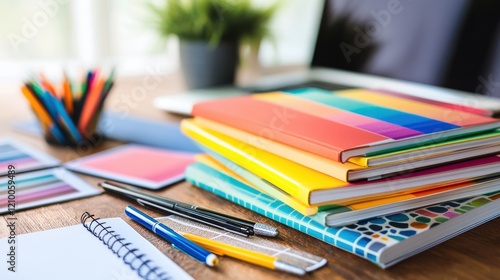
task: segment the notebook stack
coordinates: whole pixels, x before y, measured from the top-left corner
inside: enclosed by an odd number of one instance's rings
[[[192,113],[195,118],[183,121],[182,130],[199,144],[207,154],[197,156],[197,161],[186,169],[186,178],[195,185],[335,246],[361,256],[381,266],[386,267],[495,217],[500,213],[500,120],[489,117],[489,112],[471,107],[439,102],[387,91],[362,89],[353,89],[333,92],[312,88],[305,88],[283,92],[275,92],[203,102],[195,105]]]

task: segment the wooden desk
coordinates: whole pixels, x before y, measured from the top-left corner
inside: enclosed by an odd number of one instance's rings
[[[281,234],[277,241],[299,250],[303,250],[327,258],[328,265],[302,279],[428,279],[498,279],[500,272],[500,219],[494,220],[402,262],[389,269],[384,270],[361,258],[336,248],[297,231],[284,226],[211,194],[192,186],[185,182],[160,190],[158,194],[223,212],[269,224],[280,229]],[[224,257],[216,269],[209,268],[179,252],[150,232],[130,221],[122,210],[130,203],[106,194],[98,196],[17,212],[18,223],[17,234],[26,233],[77,224],[82,213],[88,211],[102,218],[113,217],[121,217],[191,275],[197,279],[292,279],[290,275],[270,270]],[[107,141],[98,147],[86,152],[48,145],[40,138],[21,134],[12,130],[11,125],[16,121],[32,118],[32,113],[19,91],[18,85],[2,83],[0,87],[0,135],[22,141],[57,157],[65,161],[113,147],[121,143]],[[179,75],[158,76],[158,87],[150,87],[147,96],[134,96],[134,88],[143,86],[143,78],[118,80],[107,104],[109,110],[160,120],[177,120],[181,118],[154,109],[152,103],[153,97],[182,90]],[[0,224],[0,238],[8,235],[4,216]],[[95,186],[99,179],[83,176],[85,180]],[[158,216],[158,212],[144,211],[154,216]]]

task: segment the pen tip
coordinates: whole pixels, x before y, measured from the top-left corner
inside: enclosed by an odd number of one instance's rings
[[[253,228],[255,235],[266,236],[270,237],[274,237],[278,236],[279,232],[278,229],[259,223],[255,223],[254,227]]]
[[[287,263],[279,260],[276,260],[274,263],[275,269],[278,270],[290,273],[297,275],[305,275],[305,270],[301,268]]]
[[[206,263],[207,265],[212,267],[217,265],[218,263],[218,259],[216,255],[212,254],[211,254],[209,255],[208,255],[206,259]]]

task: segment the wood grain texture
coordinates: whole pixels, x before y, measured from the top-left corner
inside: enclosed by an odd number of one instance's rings
[[[182,182],[154,193],[215,210],[269,224],[280,229],[281,234],[277,241],[298,250],[306,251],[326,258],[329,262],[325,267],[300,279],[487,279],[497,278],[500,273],[500,218],[489,222],[404,261],[386,270],[381,269],[370,262],[270,220],[195,187],[186,182]],[[21,234],[77,224],[82,213],[88,211],[102,218],[121,217],[142,235],[183,268],[196,279],[298,279],[286,274],[251,265],[225,257],[217,268],[211,269],[175,250],[167,243],[145,229],[130,221],[122,210],[130,203],[105,193],[98,196],[17,212],[18,223],[17,234]],[[23,99],[17,85],[3,82],[0,86],[0,136],[22,141],[57,157],[65,161],[120,145],[118,142],[108,141],[95,148],[77,151],[63,147],[58,147],[46,144],[42,138],[26,135],[13,131],[11,127],[14,121],[33,118],[28,105]],[[134,88],[143,86],[144,77],[118,80],[107,104],[108,110],[120,113],[140,116],[157,120],[178,121],[180,117],[164,113],[153,108],[152,103],[153,98],[159,95],[182,91],[181,78],[177,73],[172,75],[158,75],[159,85],[148,90],[146,95],[135,95]],[[0,238],[8,235],[5,216],[0,218]],[[95,186],[101,180],[83,175],[83,179]],[[149,214],[156,217],[161,214],[145,210]]]

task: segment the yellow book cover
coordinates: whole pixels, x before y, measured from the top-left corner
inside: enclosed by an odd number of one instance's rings
[[[263,150],[232,138],[218,132],[197,125],[193,119],[188,119],[181,122],[181,130],[196,141],[217,153],[233,161],[244,168],[267,180],[298,200],[307,205],[311,205],[309,198],[312,191],[321,190],[326,190],[338,187],[348,186],[348,183],[327,175]]]
[[[305,205],[291,196],[287,194],[282,191],[274,189],[270,186],[265,188],[260,188],[254,183],[249,181],[242,177],[226,166],[207,154],[198,154],[195,158],[196,161],[202,163],[215,169],[248,185],[257,190],[261,192],[269,195],[283,202],[296,210],[302,214],[308,216],[316,214],[319,210],[318,207]],[[322,209],[326,209],[330,207],[322,207]],[[240,167],[235,165],[235,168],[242,168]],[[257,179],[261,179],[254,175]]]

